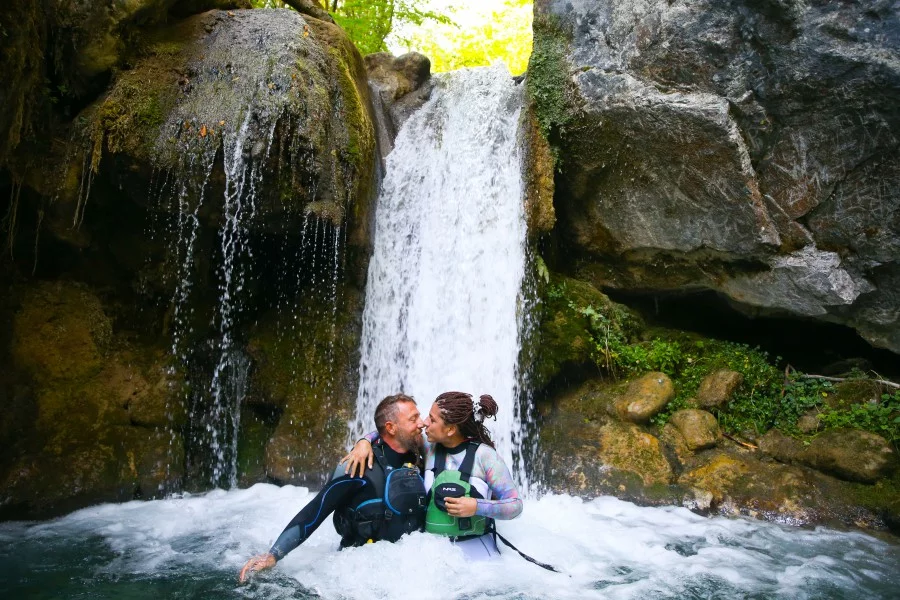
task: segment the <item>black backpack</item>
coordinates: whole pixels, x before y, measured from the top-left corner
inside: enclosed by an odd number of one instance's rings
[[[341,547],[354,546],[381,540],[396,541],[404,534],[423,530],[426,505],[426,493],[424,483],[417,467],[408,464],[396,469],[387,464],[380,440],[373,447],[376,463],[373,468],[366,471],[364,477],[373,487],[375,497],[365,500],[335,512],[334,519],[335,528],[342,537]]]

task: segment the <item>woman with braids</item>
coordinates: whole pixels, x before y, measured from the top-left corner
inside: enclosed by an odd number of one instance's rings
[[[489,432],[484,425],[484,419],[497,415],[498,407],[492,396],[484,395],[474,404],[470,394],[459,392],[445,392],[437,397],[424,421],[426,438],[425,483],[429,492],[426,516],[426,531],[451,538],[471,559],[484,559],[499,555],[494,534],[494,519],[513,519],[521,513],[523,504],[507,467],[495,449]],[[359,441],[353,451],[344,460],[349,462],[347,469],[352,473],[357,465],[361,468],[372,460],[371,443],[377,439],[377,433],[372,433]]]

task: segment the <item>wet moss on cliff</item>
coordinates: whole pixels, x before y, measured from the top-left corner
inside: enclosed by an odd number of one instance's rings
[[[530,100],[533,104],[539,126],[544,136],[554,144],[557,140],[557,136],[564,132],[566,126],[572,121],[575,104],[574,98],[576,93],[570,77],[567,57],[571,43],[571,36],[553,15],[536,14],[533,21],[534,41],[532,54],[528,64],[527,88]]]

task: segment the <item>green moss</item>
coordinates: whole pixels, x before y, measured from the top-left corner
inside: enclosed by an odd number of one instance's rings
[[[534,36],[533,51],[529,61],[527,83],[528,94],[535,108],[537,119],[543,135],[552,141],[555,134],[561,133],[572,120],[575,94],[569,74],[567,58],[572,37],[563,28],[554,17],[536,13],[533,24]]]
[[[241,419],[238,443],[237,470],[240,485],[245,486],[265,480],[265,456],[266,446],[275,429],[275,421],[251,407],[244,407],[241,412]]]
[[[543,294],[539,347],[533,371],[533,382],[538,387],[545,385],[567,365],[578,366],[595,362],[602,367],[606,361],[604,350],[607,339],[631,340],[644,328],[641,319],[628,308],[613,302],[604,294],[588,283],[553,274]]]
[[[50,91],[45,80],[44,55],[48,32],[48,25],[43,3],[30,0],[7,0],[0,9],[0,70],[3,74],[4,91],[0,93],[3,109],[0,113],[0,168],[4,167],[10,155],[31,131],[34,118],[50,101]]]
[[[133,69],[120,72],[110,90],[90,114],[90,133],[93,143],[92,168],[97,169],[104,149],[112,153],[127,153],[133,156],[146,159],[151,157],[161,128],[174,105],[177,86],[177,72],[184,59],[181,55],[182,43],[168,38],[153,43],[148,46],[149,54],[137,62]]]

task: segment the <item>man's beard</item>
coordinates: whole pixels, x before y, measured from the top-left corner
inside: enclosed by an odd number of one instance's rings
[[[420,431],[410,435],[398,432],[396,438],[399,443],[404,447],[406,451],[414,453],[418,456],[422,454],[424,446],[424,439]]]

